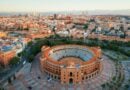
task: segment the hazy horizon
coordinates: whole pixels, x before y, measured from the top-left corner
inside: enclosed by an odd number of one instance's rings
[[[89,10],[123,10],[130,9],[130,0],[108,0],[110,1],[106,0],[100,0],[100,3],[99,0],[81,0],[83,1],[79,0],[57,0],[53,1],[49,0],[20,0],[22,1],[18,0],[1,0],[0,3],[0,12],[50,12],[57,11],[55,12],[64,11],[75,11],[82,10],[80,11],[86,10],[84,11]]]

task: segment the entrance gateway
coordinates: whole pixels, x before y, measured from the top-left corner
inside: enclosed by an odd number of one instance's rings
[[[69,84],[73,84],[73,79],[71,77],[69,80]]]

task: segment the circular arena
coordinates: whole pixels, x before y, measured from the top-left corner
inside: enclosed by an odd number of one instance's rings
[[[58,80],[63,84],[76,84],[84,82],[86,80],[92,79],[93,78],[97,76],[102,70],[101,50],[99,47],[90,47],[79,45],[59,45],[57,46],[50,47],[46,46],[43,46],[41,51],[40,64],[41,70],[42,72],[46,72],[48,76],[48,79],[53,79]]]

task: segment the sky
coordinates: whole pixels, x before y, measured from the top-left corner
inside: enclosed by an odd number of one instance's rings
[[[81,10],[117,10],[130,9],[130,0],[0,0],[0,12],[40,12],[57,11],[64,11]]]

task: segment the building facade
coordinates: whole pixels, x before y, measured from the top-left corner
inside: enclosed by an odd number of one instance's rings
[[[0,52],[0,63],[5,66],[9,64],[10,61],[14,56],[15,58],[16,52],[13,50],[5,52]]]

